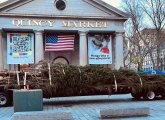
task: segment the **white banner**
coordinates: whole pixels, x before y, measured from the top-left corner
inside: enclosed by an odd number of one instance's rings
[[[34,63],[34,34],[30,33],[8,33],[7,36],[7,64],[27,64]]]
[[[112,37],[109,35],[89,35],[88,38],[88,56],[89,64],[112,64]]]

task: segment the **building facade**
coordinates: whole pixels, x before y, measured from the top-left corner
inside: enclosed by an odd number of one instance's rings
[[[103,64],[108,66],[114,69],[118,69],[123,66],[123,39],[122,35],[124,32],[124,23],[127,19],[127,15],[121,11],[104,2],[100,0],[10,0],[0,5],[0,70],[19,70],[22,65],[28,65],[37,63],[42,60],[58,62],[58,61],[76,65]],[[94,46],[93,48],[90,46]]]
[[[152,28],[148,29],[146,28],[142,30],[143,35],[148,43],[148,46],[146,47],[150,48],[144,58],[143,65],[143,70],[154,70],[154,63],[156,67],[158,64],[157,59],[158,57],[160,58],[160,64],[159,62],[160,69],[161,71],[165,71],[165,30],[162,30],[161,32],[160,39],[161,40],[157,41],[156,36],[156,29],[150,29]],[[160,48],[160,51],[159,52],[157,51],[158,47]],[[157,47],[158,43],[160,43],[160,46],[158,46]],[[158,56],[158,52],[159,54],[159,56]]]
[[[154,68],[151,58],[150,54],[147,54],[144,59],[143,64],[143,70],[154,70]],[[163,47],[160,52],[160,59],[161,69],[159,70],[164,71],[165,71],[165,47]],[[152,53],[152,54],[154,61],[155,65],[157,65],[157,52],[155,49]],[[162,44],[165,46],[165,43]]]

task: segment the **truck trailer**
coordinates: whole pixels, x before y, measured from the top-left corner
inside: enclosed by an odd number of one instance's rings
[[[149,74],[144,75],[140,75],[133,71],[129,70],[119,69],[121,70],[112,70],[109,68],[105,68],[101,66],[96,66],[96,65],[81,67],[83,66],[77,66],[60,64],[56,64],[44,62],[30,67],[23,71],[6,71],[0,73],[1,78],[0,87],[0,107],[5,106],[12,105],[13,97],[13,91],[15,90],[28,89],[26,90],[33,89],[43,89],[43,98],[61,97],[76,96],[99,95],[106,95],[127,94],[131,94],[134,99],[154,100],[158,96],[163,98],[161,99],[165,99],[165,76],[161,75],[147,75]]]

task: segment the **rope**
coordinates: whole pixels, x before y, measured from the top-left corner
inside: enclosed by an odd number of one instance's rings
[[[49,62],[48,64],[49,76],[50,85],[52,85],[51,75],[50,64]]]
[[[8,86],[10,83],[10,70],[9,73],[8,82]]]
[[[117,83],[115,74],[113,72],[114,78],[115,88],[115,92],[117,92]]]
[[[16,71],[17,77],[17,83],[19,87],[20,84],[19,73],[20,72]]]
[[[141,79],[139,79],[141,86],[142,88],[143,86],[142,80],[140,76],[140,75],[137,74],[137,76]]]
[[[80,75],[80,81],[81,79],[81,71],[79,67],[78,68]]]
[[[24,72],[24,89],[26,89],[26,76],[27,76],[26,72]]]
[[[65,76],[65,72],[63,66],[61,64],[62,71]]]

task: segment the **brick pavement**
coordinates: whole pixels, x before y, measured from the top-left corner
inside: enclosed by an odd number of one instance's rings
[[[109,109],[126,108],[130,107],[132,108],[145,107],[149,107],[150,109],[150,116],[146,117],[123,118],[119,119],[113,119],[116,120],[164,120],[165,118],[165,100],[144,101],[134,101],[132,100],[130,95],[114,95],[112,96],[96,96],[76,97],[70,97],[46,99],[44,99],[44,111],[53,111],[57,112],[64,111],[71,112],[73,116],[74,120],[99,120],[100,118],[100,110],[103,109]],[[11,117],[14,112],[13,111],[13,107],[8,107],[4,108],[0,108],[0,120],[10,120]]]

